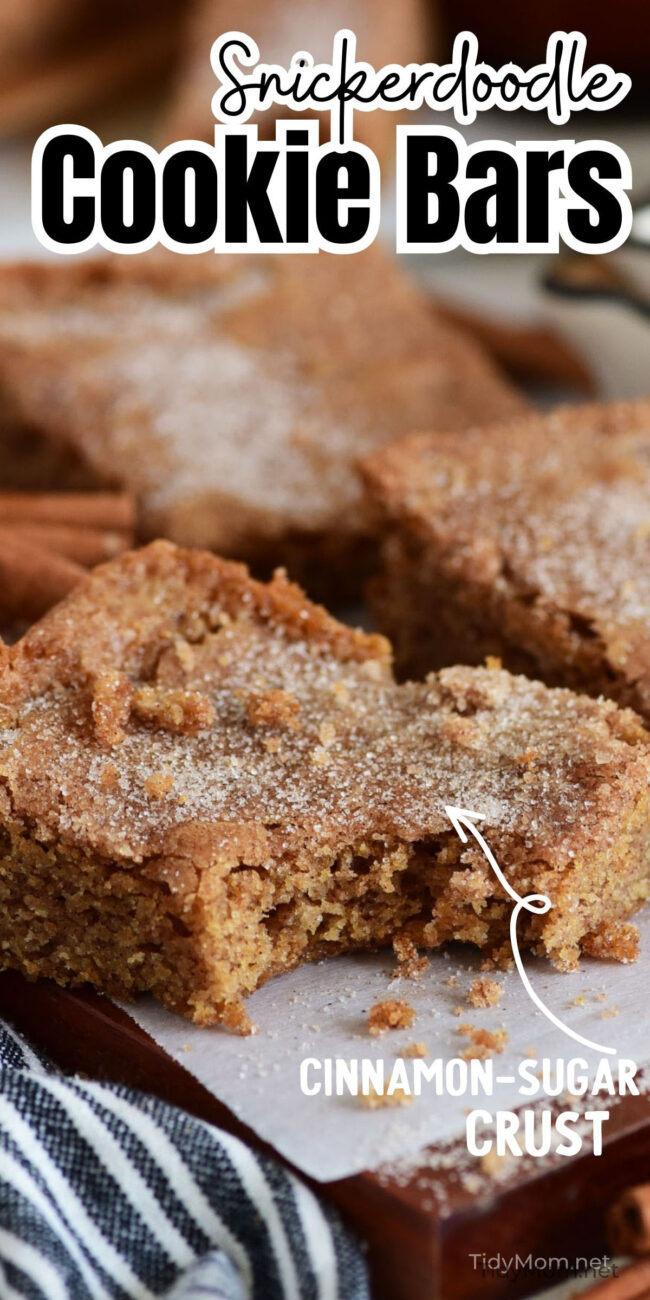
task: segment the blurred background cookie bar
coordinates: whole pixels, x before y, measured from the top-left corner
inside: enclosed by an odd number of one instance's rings
[[[263,573],[282,563],[317,596],[357,593],[374,554],[371,520],[364,507],[356,460],[409,429],[434,426],[461,431],[483,419],[507,419],[523,414],[525,403],[471,339],[436,317],[395,263],[375,246],[360,256],[189,258],[168,254],[61,265],[7,266],[0,275],[0,378],[9,426],[34,432],[74,455],[70,466],[77,477],[80,457],[98,486],[124,489],[139,499],[141,537],[163,536],[245,559]]]
[[[371,492],[383,511],[386,531],[382,575],[374,584],[374,605],[382,628],[394,638],[400,672],[417,675],[451,662],[480,663],[488,655],[498,656],[510,669],[629,705],[650,722],[650,400],[560,408],[513,424],[471,431],[462,439],[442,433],[415,435],[375,455],[365,469]]]

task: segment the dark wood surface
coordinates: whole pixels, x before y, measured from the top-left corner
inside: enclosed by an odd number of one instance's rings
[[[463,1183],[452,1170],[436,1171],[436,1150],[427,1152],[421,1168],[404,1186],[371,1172],[315,1187],[334,1202],[368,1244],[375,1300],[503,1300],[532,1294],[544,1284],[544,1276],[525,1269],[506,1277],[483,1273],[472,1265],[471,1255],[566,1257],[603,1255],[607,1248],[603,1218],[610,1204],[625,1187],[650,1178],[650,1096],[626,1099],[613,1108],[606,1130],[603,1156],[583,1155],[542,1169],[532,1161],[517,1163],[508,1181],[495,1183],[483,1177],[479,1191]],[[67,992],[45,981],[32,985],[10,971],[0,974],[0,1014],[42,1047],[61,1068],[104,1080],[124,1082],[160,1097],[259,1146],[265,1145],[183,1067],[174,1061],[118,1008],[94,992]]]

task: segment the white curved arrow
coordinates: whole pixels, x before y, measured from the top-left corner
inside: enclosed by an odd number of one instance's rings
[[[482,814],[466,809],[446,805],[445,812],[463,844],[468,843],[468,831],[478,844],[501,885],[515,903],[510,922],[510,936],[514,959],[522,982],[531,999],[548,1020],[564,1033],[583,1045],[601,1053],[616,1054],[615,1048],[602,1045],[584,1037],[561,1021],[545,1004],[533,988],[526,973],[519,950],[517,935],[517,922],[522,909],[534,914],[544,914],[552,908],[552,902],[546,895],[536,894],[521,897],[506,878],[486,841],[476,826],[476,822],[484,819]]]

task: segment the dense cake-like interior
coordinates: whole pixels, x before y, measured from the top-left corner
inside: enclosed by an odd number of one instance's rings
[[[386,532],[382,572],[372,591],[380,626],[393,637],[400,673],[419,676],[448,662],[480,663],[489,654],[499,655],[508,668],[596,695],[604,694],[650,718],[650,401],[565,408],[503,426],[471,431],[462,441],[438,432],[410,437],[370,458],[365,473]]]
[[[473,343],[438,320],[390,260],[374,247],[358,257],[189,257],[161,254],[60,266],[21,266],[0,270],[0,386],[5,420],[81,455],[97,483],[126,488],[140,499],[143,536],[165,535],[182,544],[205,545],[270,571],[281,561],[314,589],[355,586],[372,550],[355,459],[409,429],[435,423],[461,430],[483,416],[506,418],[522,411],[522,402]]]
[[[649,896],[649,737],[632,713],[491,668],[452,668],[422,684],[395,685],[385,641],[343,627],[278,575],[268,586],[252,581],[242,566],[159,542],[98,569],[5,655],[0,675],[0,964],[68,983],[90,982],[112,993],[130,997],[144,989],[200,1022],[246,1027],[241,998],[271,976],[315,957],[407,939],[430,948],[451,939],[468,940],[500,959],[507,958],[510,903],[474,841],[463,846],[444,811],[449,803],[483,813],[482,830],[518,892],[547,892],[555,904],[550,914],[522,919],[521,941],[565,968],[574,965],[581,950],[627,958],[635,955],[632,929],[622,923]]]
[[[331,62],[333,37],[341,29],[351,29],[357,37],[357,58],[379,69],[386,65],[424,62],[431,56],[429,21],[426,0],[402,0],[398,6],[391,0],[327,0],[300,0],[300,4],[287,5],[284,0],[199,0],[191,12],[186,48],[181,57],[177,84],[166,129],[169,140],[197,138],[213,141],[215,120],[210,107],[217,84],[210,60],[210,50],[215,39],[223,33],[234,30],[245,33],[257,42],[262,63],[288,68],[294,53],[308,50],[316,63]],[[355,115],[355,138],[372,147],[382,160],[391,159],[395,148],[395,128],[400,116],[396,112],[376,110]],[[253,117],[263,137],[273,137],[275,120],[290,117],[289,110],[274,105],[267,111]],[[322,139],[328,138],[329,114],[322,114]],[[299,123],[307,114],[299,113]]]

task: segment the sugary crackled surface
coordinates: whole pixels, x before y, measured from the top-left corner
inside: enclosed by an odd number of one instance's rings
[[[650,401],[560,410],[511,425],[472,432],[461,442],[436,433],[406,439],[371,460],[370,473],[390,511],[413,524],[422,534],[433,533],[449,564],[486,586],[513,586],[583,617],[607,644],[608,660],[631,677],[650,674]]]
[[[239,827],[264,831],[262,859],[304,847],[340,846],[394,836],[412,840],[450,830],[443,808],[449,803],[479,810],[499,843],[525,859],[564,867],[588,847],[606,847],[649,784],[648,737],[631,713],[493,669],[449,668],[424,684],[394,685],[383,640],[344,629],[279,578],[269,586],[251,582],[243,569],[200,552],[181,552],[168,543],[157,543],[102,568],[9,652],[1,677],[5,725],[0,734],[0,780],[18,817],[33,820],[39,837],[90,846],[117,859],[136,860],[163,851],[178,827],[195,821],[221,823],[226,838]]]
[[[13,267],[0,273],[0,373],[6,395],[23,421],[81,450],[94,470],[111,482],[123,482],[142,499],[145,529],[235,552],[245,548],[250,534],[271,538],[289,529],[358,531],[360,489],[353,461],[391,437],[426,424],[462,429],[485,414],[503,419],[522,410],[522,403],[473,344],[438,321],[388,258],[374,248],[354,257],[230,258],[155,255],[65,267]]]

